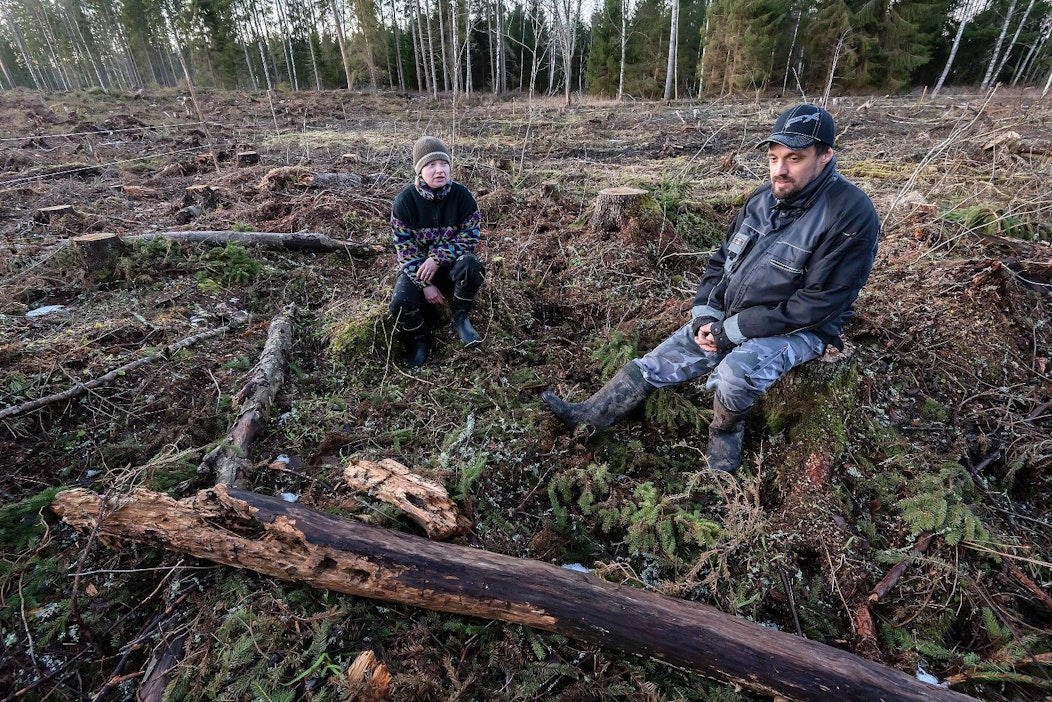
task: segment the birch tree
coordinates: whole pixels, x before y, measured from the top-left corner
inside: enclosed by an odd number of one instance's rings
[[[576,53],[577,25],[580,19],[583,0],[552,0],[553,20],[553,32],[558,42],[563,63],[565,103],[568,107],[571,103],[572,77],[573,59]]]
[[[981,82],[980,89],[985,90],[989,87],[991,82],[995,77],[995,67],[998,63],[1001,48],[1014,14],[1016,5],[1016,0],[1011,0],[999,35],[992,52],[986,74]]]
[[[679,20],[680,0],[671,0],[671,14],[669,48],[664,94],[664,101],[672,100],[677,80],[676,75],[679,26]]]
[[[942,88],[956,57],[966,27],[976,14],[978,9],[977,4],[983,0],[965,0],[963,4],[959,10],[960,18],[957,31],[948,56],[947,61],[937,82],[931,93],[933,97],[937,96]]]

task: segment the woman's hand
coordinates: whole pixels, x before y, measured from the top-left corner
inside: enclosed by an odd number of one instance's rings
[[[428,283],[432,281],[439,268],[439,264],[433,258],[429,257],[418,267],[416,274],[418,279],[424,283]]]
[[[428,285],[423,291],[426,301],[431,304],[436,305],[440,305],[444,303],[445,299],[440,289],[434,285]]]

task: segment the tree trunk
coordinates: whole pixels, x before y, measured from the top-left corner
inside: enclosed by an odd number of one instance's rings
[[[1016,44],[1020,34],[1035,4],[1035,0],[1030,0],[1028,5],[1016,28],[1015,33],[1002,54],[1000,61],[994,72],[995,77],[1000,75]]]
[[[996,79],[995,68],[997,66],[1001,48],[1016,7],[1016,0],[1012,0],[1007,11],[1004,22],[990,58],[987,72],[980,86],[980,90],[986,90],[990,85],[992,81]]]
[[[973,13],[970,12],[971,6],[970,2],[963,14],[945,66],[940,77],[931,94],[934,99],[942,88],[953,63],[959,48],[965,28],[970,20]]]
[[[625,73],[626,65],[627,33],[627,24],[628,0],[621,0],[621,26],[620,47],[619,70],[619,79],[617,97],[618,101],[622,101],[624,94]]]
[[[125,496],[106,499],[81,488],[58,493],[51,508],[73,527],[96,532],[107,544],[126,539],[324,589],[463,615],[500,620],[550,631],[590,643],[645,656],[770,695],[805,701],[869,702],[873,701],[964,702],[972,698],[929,684],[903,672],[860,658],[850,653],[720,612],[710,606],[606,581],[592,575],[533,560],[520,559],[462,546],[435,542],[315,511],[274,498],[218,485],[183,501],[141,489]]]
[[[672,100],[675,93],[676,81],[676,73],[678,46],[679,16],[679,0],[671,0],[671,11],[670,38],[664,95],[664,100],[668,101]]]
[[[348,90],[353,89],[351,72],[346,47],[346,42],[340,13],[335,0],[330,0],[330,9],[333,15],[334,21],[334,25],[338,43],[347,87]]]

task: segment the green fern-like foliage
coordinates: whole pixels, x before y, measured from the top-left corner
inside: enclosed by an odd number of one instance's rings
[[[36,544],[46,527],[40,515],[52,502],[59,488],[50,488],[22,501],[0,507],[0,544],[5,552],[11,553],[19,551]]]
[[[644,416],[649,424],[662,428],[668,431],[674,431],[681,428],[690,428],[699,433],[702,431],[711,412],[706,413],[701,410],[681,393],[664,389],[660,389],[648,398],[644,407]]]
[[[612,376],[626,364],[638,356],[638,339],[627,335],[619,330],[613,328],[607,338],[602,341],[592,352],[592,358],[600,364],[600,370],[604,379]]]
[[[945,462],[936,473],[924,473],[911,480],[907,485],[908,496],[897,501],[896,506],[915,535],[924,532],[941,533],[948,544],[953,545],[962,541],[979,542],[989,540],[989,533],[987,529],[969,508],[969,503],[974,499],[975,487],[971,476],[965,467],[956,462]]]

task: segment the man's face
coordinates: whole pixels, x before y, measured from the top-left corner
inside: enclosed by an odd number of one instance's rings
[[[798,150],[794,150],[772,141],[768,147],[769,167],[773,193],[776,198],[783,200],[790,198],[801,191],[820,174],[832,158],[834,152],[830,149],[819,154],[815,145]]]
[[[435,190],[440,189],[449,182],[450,174],[450,164],[444,160],[435,160],[424,166],[421,172],[421,176],[426,184],[431,188]]]

